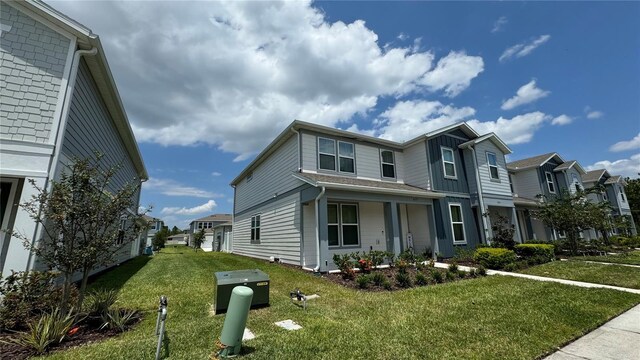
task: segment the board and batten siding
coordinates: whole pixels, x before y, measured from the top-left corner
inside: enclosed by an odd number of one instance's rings
[[[462,151],[457,147],[468,140],[468,138],[455,138],[444,134],[428,140],[429,151],[432,174],[433,186],[433,190],[457,193],[469,193],[469,190]],[[456,179],[446,178],[444,172],[442,157],[442,146],[453,150],[456,174]]]
[[[543,194],[547,197],[557,196],[560,195],[562,190],[566,188],[566,181],[565,183],[563,177],[553,170],[560,164],[553,159],[538,168],[538,175],[539,179],[542,189]],[[555,193],[549,192],[545,173],[547,172],[551,173],[555,187]]]
[[[269,203],[252,211],[235,217],[233,231],[233,253],[263,259],[268,259],[272,256],[287,264],[300,265],[301,217],[299,194],[295,193]],[[251,244],[251,217],[260,214],[260,244]]]
[[[449,196],[445,198],[434,200],[434,211],[437,225],[436,228],[438,239],[438,249],[440,254],[445,257],[451,257],[455,255],[455,248],[459,247],[471,249],[475,249],[480,243],[478,225],[470,204],[470,199],[466,198],[451,197]],[[465,231],[466,244],[456,245],[453,244],[453,233],[450,215],[449,204],[460,204],[462,209],[463,222]]]
[[[404,182],[407,184],[429,190],[431,189],[429,170],[427,159],[426,145],[424,141],[420,141],[405,149],[403,153],[404,167]]]
[[[476,155],[477,159],[476,163],[478,167],[480,180],[482,188],[483,196],[486,194],[491,195],[499,195],[509,197],[511,197],[511,192],[504,154],[497,146],[490,141],[485,141],[478,143],[475,147]],[[495,154],[498,166],[499,180],[491,179],[489,169],[487,155],[489,153]],[[468,178],[472,178],[470,174]]]
[[[514,192],[517,196],[531,199],[535,199],[537,195],[542,193],[541,185],[538,177],[537,168],[533,168],[526,170],[511,174],[512,181],[514,189]]]
[[[75,87],[71,101],[66,129],[63,137],[62,148],[62,155],[68,160],[75,158],[93,158],[95,150],[105,155],[102,163],[105,167],[120,166],[120,170],[116,174],[109,186],[110,191],[116,192],[127,184],[134,182],[140,182],[133,162],[119,134],[84,60],[81,60],[79,67]],[[66,160],[61,158],[60,165],[66,164]],[[137,209],[137,194],[135,194],[135,209]]]
[[[298,166],[298,159],[297,136],[292,135],[285,142],[252,171],[250,180],[248,176],[238,182],[235,189],[235,210],[236,214],[242,212],[250,207],[258,205],[277,196],[285,193],[303,184],[301,180],[296,179],[292,175],[297,172]]]

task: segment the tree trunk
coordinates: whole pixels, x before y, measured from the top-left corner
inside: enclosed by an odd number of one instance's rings
[[[84,299],[86,290],[89,274],[91,268],[85,267],[83,270],[83,275],[79,292],[79,295],[77,303],[77,309],[79,312],[81,308],[82,310],[82,306]]]
[[[62,301],[60,305],[61,314],[66,315],[69,309],[70,295],[71,290],[72,282],[71,283],[72,274],[66,273],[64,275],[64,280],[62,289],[63,291],[62,296]]]

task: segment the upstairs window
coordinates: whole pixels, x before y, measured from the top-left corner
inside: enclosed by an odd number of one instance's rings
[[[339,172],[355,173],[355,157],[354,144],[350,143],[342,142],[338,142],[339,154]]]
[[[386,150],[382,150],[380,154],[381,154],[382,176],[388,178],[395,178],[395,170],[394,155],[393,151]]]
[[[259,244],[260,242],[260,237],[261,219],[261,215],[258,214],[251,217],[251,243],[254,243]]]
[[[450,204],[449,207],[450,213],[450,217],[452,229],[453,239],[454,244],[465,243],[466,241],[464,229],[464,225],[462,212],[462,208],[460,204]]]
[[[335,141],[331,139],[322,138],[318,138],[319,165],[320,169],[335,171],[336,169],[336,162]]]
[[[623,186],[619,186],[620,195],[621,197],[621,201],[623,202],[627,201],[625,200],[624,189],[621,187]]]
[[[445,178],[457,178],[456,173],[455,166],[454,153],[451,148],[442,147],[441,149],[444,172]]]
[[[549,172],[545,172],[545,176],[548,188],[548,191],[551,193],[555,193],[555,185],[554,183],[552,174]]]
[[[489,171],[490,178],[495,180],[499,180],[499,173],[498,169],[497,158],[495,154],[493,153],[487,152],[487,160]]]

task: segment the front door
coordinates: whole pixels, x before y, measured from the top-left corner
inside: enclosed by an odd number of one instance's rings
[[[10,232],[13,224],[10,224],[10,220],[14,207],[15,194],[18,183],[17,179],[5,179],[0,180],[0,272],[4,267],[4,263],[6,258],[9,241],[11,237]]]

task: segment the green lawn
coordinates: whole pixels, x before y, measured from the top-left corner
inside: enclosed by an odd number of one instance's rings
[[[183,248],[167,249],[151,258],[140,257],[102,276],[92,286],[120,288],[122,306],[144,309],[146,319],[133,330],[106,341],[49,355],[53,359],[153,359],[155,347],[154,329],[158,295],[165,294],[169,297],[169,313],[167,325],[170,359],[208,359],[219,336],[224,319],[223,315],[212,316],[208,314],[213,294],[213,272],[247,268],[260,268],[271,276],[271,306],[250,312],[248,326],[258,337],[245,343],[245,358],[258,359],[501,359],[534,359],[595,328],[611,318],[640,302],[640,296],[606,289],[589,289],[509,277],[495,276],[393,292],[360,292],[344,288],[321,278],[293,269],[229,254],[215,253],[199,253]],[[306,312],[290,303],[287,293],[297,287],[308,294],[317,293],[322,297],[311,301]],[[303,329],[291,332],[277,327],[272,323],[289,318],[302,325]]]
[[[592,261],[603,262],[614,263],[636,265],[640,265],[640,251],[634,251],[621,255],[592,256],[577,256],[570,259],[574,260]]]
[[[557,278],[601,284],[611,285],[629,288],[640,289],[640,269],[636,268],[616,265],[597,264],[580,261],[555,261],[555,262],[539,265],[520,271],[527,274]]]

